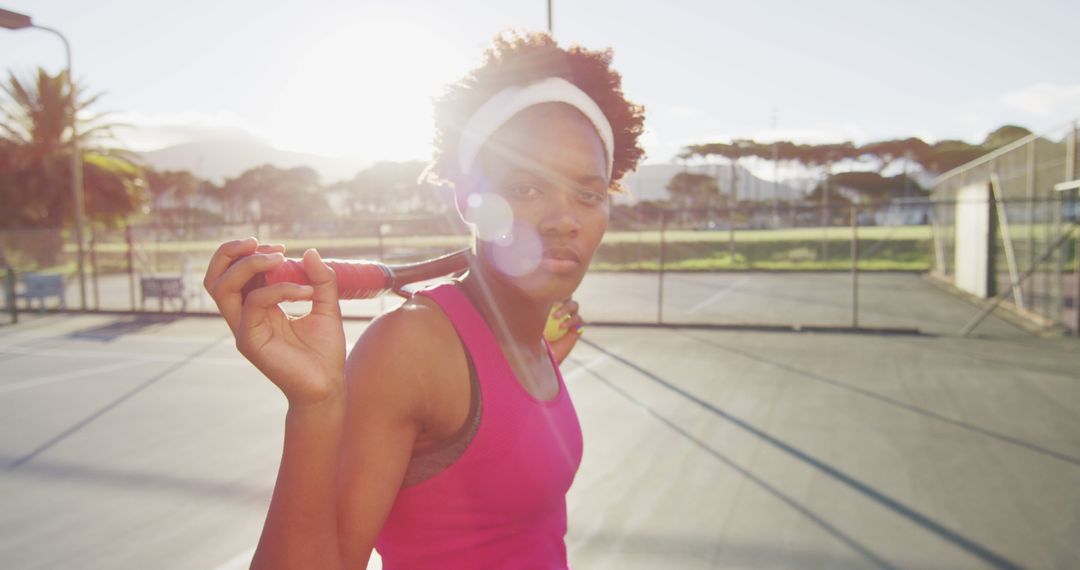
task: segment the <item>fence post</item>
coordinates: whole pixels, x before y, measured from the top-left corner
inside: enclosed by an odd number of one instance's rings
[[[13,266],[8,266],[6,273],[6,281],[7,293],[6,297],[8,301],[10,314],[12,319],[12,324],[18,324],[18,300],[16,296],[17,279],[16,270]]]
[[[1035,174],[1036,166],[1036,143],[1028,143],[1026,151],[1026,166],[1025,193],[1027,202],[1026,207],[1027,241],[1027,253],[1026,265],[1031,267],[1036,255],[1036,237],[1035,233],[1036,223],[1036,179]],[[1032,286],[1026,289],[1027,296],[1026,304],[1034,313],[1038,310],[1035,304],[1036,297],[1035,293],[1036,283],[1032,281]]]
[[[384,224],[380,219],[376,225],[378,252],[378,261],[382,263],[386,263],[384,244]],[[380,314],[386,311],[385,301],[386,295],[379,295]]]
[[[660,234],[658,280],[659,278],[658,290],[657,323],[662,325],[663,321],[664,287],[665,249],[666,244],[665,237],[667,221],[666,209],[660,209]]]
[[[131,311],[133,312],[136,310],[135,291],[135,278],[133,237],[130,225],[125,225],[125,239],[127,247],[127,270],[129,278],[129,295]]]
[[[729,205],[728,212],[729,236],[729,261],[732,269],[735,269],[736,244],[735,239],[735,220],[737,207],[734,205]]]
[[[858,226],[857,213],[858,215],[857,207],[854,201],[852,201],[850,214],[851,220],[851,229],[852,233],[851,240],[851,278],[852,300],[852,328],[859,328],[858,311],[858,267],[857,265],[859,252],[857,232]]]
[[[1074,288],[1072,293],[1074,314],[1073,331],[1074,336],[1080,336],[1080,233],[1074,241]],[[1074,122],[1069,136],[1067,145],[1068,155],[1066,161],[1066,181],[1077,180],[1078,141],[1080,143],[1080,123]],[[1080,226],[1080,212],[1074,212],[1074,215],[1078,215],[1078,219],[1073,221],[1074,225]],[[1080,209],[1080,198],[1075,207]],[[1080,190],[1076,190],[1078,198],[1080,197]]]
[[[821,220],[822,231],[821,252],[823,267],[828,269],[828,229],[830,225],[830,203],[829,199],[831,170],[832,166],[830,161],[826,168],[824,181],[822,185]]]
[[[94,230],[93,224],[90,224],[90,231],[89,254],[92,277],[94,308],[95,311],[100,311],[99,275],[99,270],[96,252],[97,247],[96,234]]]

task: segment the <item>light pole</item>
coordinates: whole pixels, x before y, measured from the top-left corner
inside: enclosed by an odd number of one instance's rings
[[[15,30],[34,28],[54,34],[64,43],[67,68],[67,78],[69,90],[69,102],[71,137],[71,181],[74,204],[76,226],[77,260],[80,294],[80,308],[86,311],[86,290],[84,260],[84,204],[82,163],[77,134],[76,105],[76,95],[72,69],[71,47],[65,36],[55,29],[34,24],[29,16],[11,11],[0,9],[0,28]]]

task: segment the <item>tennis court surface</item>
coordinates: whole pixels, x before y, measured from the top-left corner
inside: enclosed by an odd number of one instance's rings
[[[1075,339],[1038,339],[1017,331],[976,337],[591,326],[563,370],[585,437],[585,457],[569,497],[569,562],[577,569],[729,568],[1077,568],[1080,564],[1080,349]],[[27,314],[17,324],[0,328],[0,566],[7,568],[246,568],[266,511],[279,458],[285,402],[275,388],[237,354],[224,323],[216,318],[149,315]],[[751,295],[743,282],[719,297],[683,299],[687,314],[715,309],[725,296]],[[940,330],[958,330],[976,309],[968,306]],[[350,342],[363,331],[366,321],[345,324]]]

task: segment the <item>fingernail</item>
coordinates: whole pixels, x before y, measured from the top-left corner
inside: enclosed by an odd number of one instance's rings
[[[576,333],[579,335],[583,334],[585,327],[583,324],[576,329]]]

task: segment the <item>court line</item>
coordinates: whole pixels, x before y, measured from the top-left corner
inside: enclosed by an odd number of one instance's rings
[[[850,391],[863,396],[964,429],[1014,445],[1066,462],[1080,466],[1080,459],[1024,440],[1017,437],[995,431],[938,413],[861,387],[767,358],[746,350],[725,345],[680,331],[679,333],[696,341],[785,371],[798,376]],[[940,350],[927,345],[919,345],[911,343],[901,343],[909,346],[925,350]],[[945,350],[946,354],[971,356],[961,351]],[[976,358],[998,364],[1011,364],[1004,361]],[[1021,365],[1027,370],[1031,365]]]
[[[219,343],[220,339],[210,342],[200,349],[184,357],[179,358],[169,366],[159,372],[95,412],[84,418],[33,450],[7,465],[7,470],[16,469],[48,450],[57,444],[135,396],[144,390],[192,362]]]
[[[573,363],[578,365],[578,367],[563,375],[564,381],[575,377],[587,372],[591,372],[589,369],[605,361],[610,359],[609,355],[602,352],[584,363],[573,359]]]
[[[766,492],[798,512],[820,527],[828,534],[848,546],[878,567],[888,570],[899,570],[895,567],[871,549],[824,518],[805,505],[762,478],[754,474],[750,469],[739,464],[731,458],[715,449],[665,416],[661,414],[614,382],[593,370],[586,370],[596,379],[607,386],[647,414],[664,424],[702,450],[731,468],[761,488]]]
[[[921,512],[886,494],[857,478],[795,446],[782,439],[678,386],[641,366],[590,341],[581,339],[588,345],[599,351],[608,353],[614,360],[639,373],[646,378],[721,418],[824,474],[858,492],[864,496],[981,560],[992,567],[1005,570],[1018,570],[1022,567],[1004,556]]]
[[[233,358],[209,357],[200,356],[194,359],[179,355],[109,350],[82,350],[66,348],[54,348],[42,349],[18,346],[0,345],[0,353],[34,356],[48,356],[53,357],[110,359],[121,358],[145,362],[165,362],[169,363],[184,362],[195,362],[219,365],[241,365],[245,366],[249,363],[239,357]]]
[[[700,310],[725,296],[738,288],[750,278],[745,275],[735,282],[730,284],[717,292],[715,294],[691,307],[688,311],[691,312],[696,312]]]
[[[136,333],[117,335],[100,334],[91,332],[70,331],[66,332],[22,331],[0,336],[5,341],[46,339],[50,338],[58,340],[98,342],[115,342],[119,340],[157,344],[175,344],[180,343],[201,345],[204,341],[204,337],[189,335],[144,334]]]
[[[146,363],[143,361],[136,361],[129,360],[115,363],[63,373],[54,374],[13,383],[0,385],[0,394],[16,391],[62,381],[70,380],[129,368]]]

